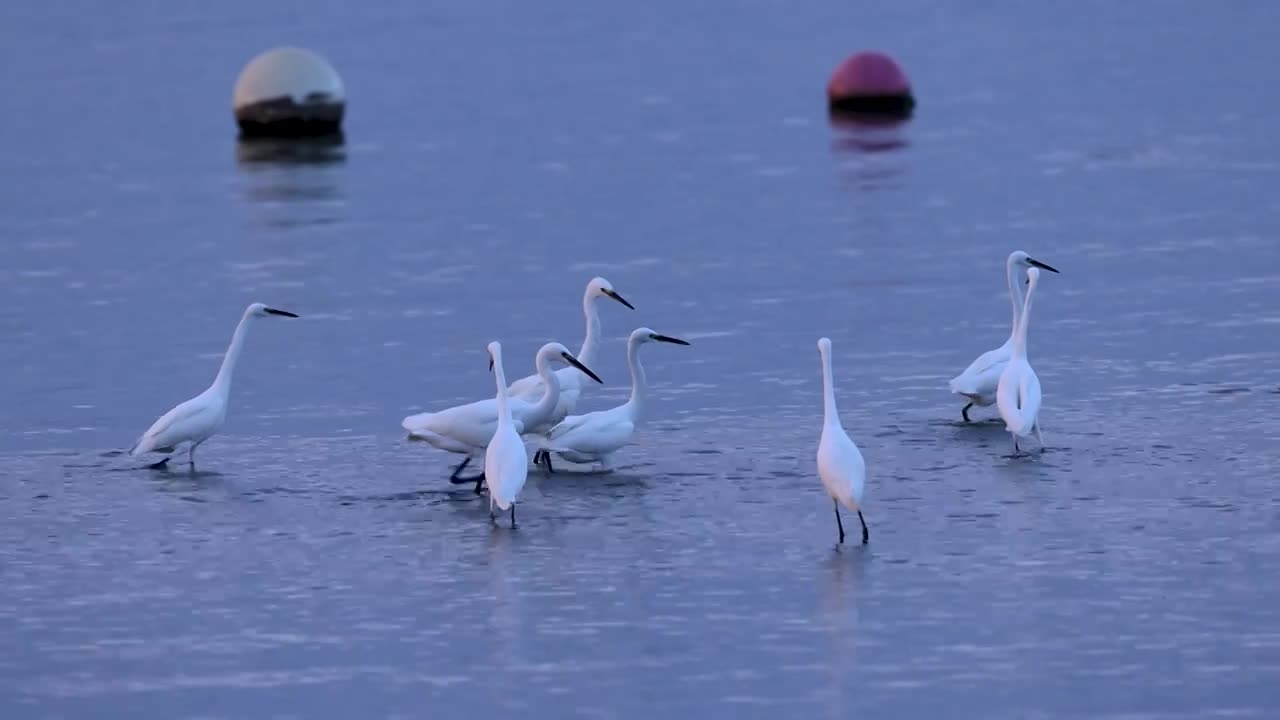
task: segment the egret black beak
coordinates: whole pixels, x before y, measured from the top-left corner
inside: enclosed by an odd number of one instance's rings
[[[622,304],[630,309],[635,310],[634,306],[613,290],[609,289],[602,289],[602,292],[606,295]]]
[[[663,342],[681,345],[690,345],[690,343],[684,340],[659,334],[655,334],[651,336],[653,340],[659,342]]]
[[[1045,270],[1055,273],[1059,273],[1060,274],[1058,270],[1044,263],[1028,257],[1027,261],[1029,265]]]
[[[264,312],[271,315],[276,315],[286,317],[295,318],[299,317],[297,314],[287,311],[268,307],[264,308]]]
[[[494,363],[493,358],[491,355],[489,358],[489,364],[488,368],[491,373],[493,371]]]
[[[563,359],[568,363],[579,370],[598,383],[603,384],[603,381],[592,371],[583,364],[576,358],[567,352],[566,352],[562,354]]]

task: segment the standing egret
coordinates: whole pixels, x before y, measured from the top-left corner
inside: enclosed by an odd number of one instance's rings
[[[272,308],[260,303],[253,303],[248,306],[237,326],[218,372],[211,386],[200,394],[178,405],[156,420],[152,426],[142,434],[129,450],[131,456],[152,452],[172,455],[182,443],[189,443],[188,458],[190,466],[194,470],[194,452],[197,447],[218,432],[224,424],[234,370],[242,351],[251,321],[257,317],[276,316],[296,318],[297,314]],[[157,468],[168,462],[167,456],[150,467]]]
[[[491,365],[496,377],[497,426],[485,450],[485,476],[489,488],[490,516],[494,521],[494,507],[504,511],[510,509],[511,528],[516,528],[515,507],[517,498],[527,479],[528,461],[526,449],[508,403],[508,394],[500,344],[495,341],[488,344]]]
[[[1002,346],[984,353],[977,358],[959,375],[950,381],[950,391],[967,399],[967,403],[962,410],[962,416],[966,422],[970,421],[968,410],[974,406],[989,406],[996,401],[996,392],[1002,372],[1009,360],[1023,302],[1021,280],[1022,274],[1026,269],[1034,267],[1058,273],[1053,267],[1032,258],[1024,251],[1018,250],[1009,255],[1006,264],[1007,279],[1012,305],[1012,319],[1010,336]]]
[[[575,357],[588,366],[594,365],[601,335],[601,324],[596,302],[602,298],[612,299],[633,310],[633,306],[615,291],[609,281],[601,277],[595,277],[587,284],[583,299],[583,310],[586,321],[586,334],[580,350]],[[537,427],[525,425],[525,433],[542,433],[572,413],[580,396],[583,376],[576,369],[566,368],[556,372],[561,387],[559,400],[553,413]],[[546,382],[536,374],[516,380],[508,389],[509,396],[535,400],[545,392]]]
[[[415,414],[402,419],[402,427],[409,431],[409,439],[422,440],[442,450],[465,455],[464,460],[451,472],[450,481],[456,484],[476,481],[478,493],[484,473],[465,478],[460,474],[473,457],[484,452],[498,422],[499,411],[496,397],[438,411]],[[553,363],[566,364],[584,373],[598,383],[602,382],[599,377],[560,343],[552,342],[541,347],[535,357],[535,365],[548,390],[535,402],[525,398],[511,398],[509,405],[518,432],[522,432],[524,428],[545,423],[555,409],[561,391],[558,376],[550,367]]]
[[[837,410],[832,373],[831,340],[823,336],[818,342],[822,367],[824,400],[824,422],[817,454],[817,465],[818,473],[828,494],[833,499],[839,534],[839,544],[844,542],[845,534],[839,509],[842,504],[848,509],[856,511],[862,526],[862,541],[865,545],[869,539],[869,533],[861,511],[861,505],[865,482],[865,462],[859,449],[843,429]]]
[[[1012,355],[999,379],[997,395],[998,409],[1007,429],[1013,435],[1015,456],[1019,454],[1018,437],[1028,437],[1034,432],[1043,453],[1044,445],[1038,420],[1041,403],[1041,389],[1038,377],[1027,358],[1027,334],[1033,294],[1038,284],[1040,273],[1037,268],[1033,267],[1026,270],[1028,282],[1027,293],[1015,333]]]
[[[660,334],[642,326],[630,334],[627,347],[627,357],[632,379],[632,394],[627,402],[611,409],[567,417],[548,431],[545,438],[539,443],[540,449],[535,455],[535,465],[541,458],[551,472],[550,453],[555,453],[572,462],[582,463],[599,462],[605,470],[610,468],[610,455],[628,443],[641,419],[647,392],[645,374],[638,355],[641,345],[650,342],[658,342],[689,345],[687,341]]]

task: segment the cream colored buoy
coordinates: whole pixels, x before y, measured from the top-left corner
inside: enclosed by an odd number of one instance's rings
[[[340,134],[346,101],[344,86],[335,69],[323,57],[304,49],[283,46],[260,54],[247,64],[236,81],[233,97],[234,114],[243,137],[303,138]]]

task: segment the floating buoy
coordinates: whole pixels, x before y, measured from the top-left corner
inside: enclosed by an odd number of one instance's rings
[[[313,138],[340,134],[345,110],[345,93],[342,81],[334,68],[318,54],[299,48],[281,47],[264,52],[251,60],[241,72],[236,82],[233,95],[233,110],[242,138]]]
[[[827,88],[829,109],[834,112],[905,117],[914,111],[915,102],[910,83],[906,75],[895,61],[884,53],[872,51],[855,53],[838,65],[831,76]]]

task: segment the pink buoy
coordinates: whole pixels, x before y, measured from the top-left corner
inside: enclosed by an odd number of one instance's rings
[[[831,111],[903,116],[912,114],[915,104],[909,79],[896,62],[884,53],[872,51],[858,52],[844,60],[832,73],[827,89],[829,107]]]

